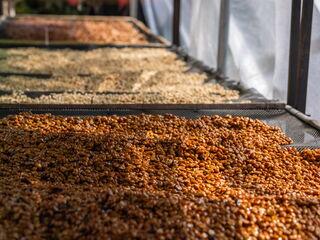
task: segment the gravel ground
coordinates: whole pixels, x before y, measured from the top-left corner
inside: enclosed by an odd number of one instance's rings
[[[320,162],[320,149],[299,151],[294,148],[281,147],[292,142],[281,130],[258,121],[243,117],[232,117],[208,116],[193,120],[172,116],[147,115],[131,116],[63,117],[25,114],[4,118],[0,122],[0,239],[7,239],[148,239],[320,239],[320,186],[319,182]]]

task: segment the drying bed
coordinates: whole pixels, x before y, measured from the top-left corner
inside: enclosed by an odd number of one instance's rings
[[[107,73],[114,71],[141,71],[145,70],[152,71],[187,71],[188,67],[185,62],[178,59],[178,56],[167,49],[163,48],[106,48],[84,49],[76,49],[64,48],[60,49],[44,48],[9,48],[1,50],[1,65],[2,72],[15,73],[25,73],[61,75],[93,75]]]
[[[283,147],[293,142],[278,127],[271,127],[260,121],[244,117],[203,116],[190,119],[169,115],[147,115],[64,117],[49,115],[34,115],[29,113],[5,118],[0,121],[0,174],[0,230],[2,238],[32,238],[36,236],[42,238],[80,238],[141,239],[284,239],[290,236],[295,239],[318,239],[320,235],[320,186],[319,182],[320,162],[320,151],[308,149],[299,152],[296,148]]]
[[[126,17],[103,17],[81,16],[27,15],[23,15],[13,18],[7,18],[1,21],[0,26],[0,43],[2,47],[29,46],[37,46],[50,45],[54,46],[65,45],[89,45],[93,44],[98,45],[114,45],[125,46],[129,45],[146,46],[164,46],[169,44],[166,40],[153,34],[144,24],[134,18]]]
[[[237,94],[230,93],[220,86],[215,85],[210,89],[199,89],[193,89],[183,92],[179,91],[171,92],[103,92],[96,93],[62,92],[31,92],[23,93],[15,92],[11,94],[7,92],[0,96],[0,103],[23,104],[75,104],[73,103],[82,104],[125,104],[129,103],[140,104],[168,104],[172,103],[179,104],[196,104],[229,103],[227,102],[234,103],[235,101],[244,103],[249,101],[239,101]],[[206,84],[208,88],[212,84]]]
[[[280,103],[241,103],[237,104],[0,104],[0,116],[4,117],[8,115],[24,112],[29,112],[37,114],[50,113],[55,115],[78,116],[113,115],[122,115],[151,114],[171,114],[189,119],[193,119],[205,116],[217,115],[224,116],[230,115],[235,116],[243,116],[258,119],[272,126],[278,127],[289,137],[294,141],[291,145],[299,149],[310,148],[320,148],[320,124],[290,107]]]
[[[94,103],[205,103],[238,102],[257,102],[267,100],[253,89],[245,89],[238,83],[219,78],[213,69],[209,68],[199,61],[195,60],[179,49],[173,48],[169,49],[149,48],[140,49],[132,48],[100,48],[88,50],[62,49],[58,50],[49,49],[21,48],[19,49],[8,49],[2,50],[2,60],[0,60],[2,80],[0,84],[1,90],[22,90],[36,91],[43,90],[56,92],[62,90],[63,84],[66,91],[82,90],[82,93],[95,92],[131,92],[135,94],[96,96]],[[10,96],[3,96],[0,102],[15,103],[20,100],[24,103],[37,103],[41,100],[45,103],[58,103],[56,99],[60,99],[62,104],[76,101],[78,103],[91,103],[94,96],[71,93],[47,96],[47,94],[41,99],[31,99],[27,91],[24,97],[21,93]],[[94,88],[87,87],[88,82],[92,80],[91,84]]]

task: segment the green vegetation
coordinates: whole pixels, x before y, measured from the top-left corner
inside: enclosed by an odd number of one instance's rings
[[[25,13],[32,14],[80,14],[82,13],[78,11],[76,7],[72,7],[67,4],[67,1],[57,0],[17,0],[16,3],[16,10],[18,14],[27,14]]]

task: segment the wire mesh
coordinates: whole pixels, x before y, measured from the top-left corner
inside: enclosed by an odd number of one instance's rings
[[[213,109],[209,110],[205,109],[191,110],[185,109],[176,110],[178,109],[145,109],[123,108],[120,106],[117,108],[108,108],[107,106],[101,107],[90,107],[90,106],[78,108],[71,108],[66,105],[63,107],[53,107],[49,105],[35,108],[20,106],[12,107],[0,107],[0,117],[4,117],[8,115],[17,114],[23,112],[28,112],[41,114],[46,113],[50,113],[55,115],[72,116],[84,116],[107,115],[118,115],[122,116],[144,114],[171,114],[182,117],[193,119],[203,116],[207,116],[216,115],[225,116],[227,115],[248,117],[261,120],[269,125],[281,128],[284,133],[293,140],[293,144],[289,145],[298,149],[311,148],[320,148],[320,130],[312,126],[293,115],[284,108],[280,109]]]

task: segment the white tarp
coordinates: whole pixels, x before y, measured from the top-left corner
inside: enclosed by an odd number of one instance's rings
[[[229,46],[227,70],[229,76],[236,80],[241,80],[246,85],[255,88],[268,98],[279,99],[285,101],[287,97],[289,47],[290,35],[291,0],[230,0],[230,15]],[[202,60],[212,67],[216,67],[216,62],[220,0],[182,0],[181,19],[182,24],[181,31],[182,44],[192,55]],[[320,119],[320,80],[318,80],[320,73],[320,0],[315,0],[314,19],[313,26],[311,52],[307,106],[307,114],[311,114],[313,118]],[[144,0],[144,9],[147,16],[147,20],[153,30],[171,40],[171,27],[173,0]]]

